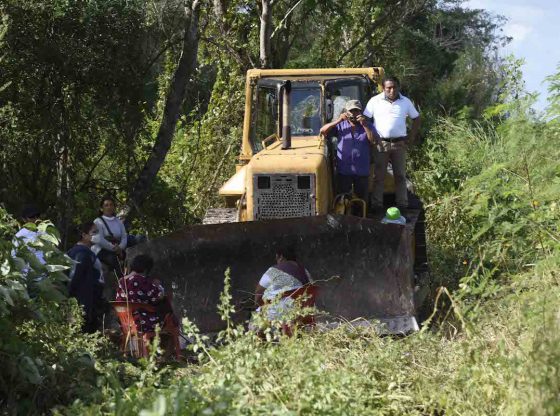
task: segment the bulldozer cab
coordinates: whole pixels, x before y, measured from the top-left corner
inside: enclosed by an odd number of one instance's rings
[[[367,102],[376,91],[378,87],[375,82],[365,75],[359,76],[341,76],[329,78],[328,76],[300,77],[270,77],[258,79],[252,93],[250,133],[249,131],[250,145],[253,154],[264,150],[263,141],[274,135],[281,138],[283,114],[283,99],[282,88],[287,81],[291,81],[291,92],[289,109],[290,113],[289,117],[292,136],[301,137],[318,137],[321,126],[336,118],[343,112],[346,101],[353,99],[359,100],[364,108]]]

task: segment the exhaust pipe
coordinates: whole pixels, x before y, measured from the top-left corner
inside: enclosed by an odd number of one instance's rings
[[[283,93],[282,112],[282,139],[281,150],[291,149],[291,137],[290,114],[290,100],[291,82],[287,80],[282,86]]]

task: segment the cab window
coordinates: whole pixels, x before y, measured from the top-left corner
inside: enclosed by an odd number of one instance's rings
[[[328,81],[326,84],[327,99],[331,100],[333,109],[332,116],[329,121],[337,119],[344,109],[347,101],[352,99],[359,100],[364,108],[372,94],[371,87],[366,79],[362,78],[349,79],[332,81]]]
[[[291,133],[295,136],[318,136],[321,125],[321,91],[318,86],[313,88],[293,88],[291,92],[290,101],[290,115]]]
[[[262,150],[262,146],[261,141],[278,131],[277,116],[277,108],[278,104],[277,95],[277,90],[274,88],[259,86],[256,91],[256,96],[254,101],[255,105],[253,109],[253,116],[251,134],[251,145],[254,152],[258,152]]]

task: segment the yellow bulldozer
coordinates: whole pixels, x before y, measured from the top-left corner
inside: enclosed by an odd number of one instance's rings
[[[338,68],[334,69],[309,69],[249,70],[246,79],[245,110],[241,151],[235,174],[218,190],[226,206],[209,210],[202,224],[190,226],[141,245],[131,253],[148,252],[155,258],[155,273],[173,289],[176,308],[195,322],[205,332],[217,331],[223,326],[216,309],[226,269],[230,269],[233,300],[236,311],[234,319],[241,321],[249,318],[254,289],[260,277],[274,261],[275,246],[295,245],[300,260],[310,272],[320,288],[317,300],[318,308],[327,312],[329,321],[362,319],[382,321],[388,333],[406,333],[417,330],[417,297],[419,277],[427,274],[427,267],[422,204],[410,189],[410,208],[406,211],[407,225],[381,224],[382,215],[369,213],[366,200],[338,197],[334,185],[336,144],[319,134],[320,126],[340,116],[348,99],[357,99],[364,105],[381,87],[383,68]],[[390,207],[394,198],[394,181],[389,167],[385,185],[386,203]]]

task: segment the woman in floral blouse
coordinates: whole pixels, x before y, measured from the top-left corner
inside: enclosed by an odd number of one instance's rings
[[[141,254],[135,257],[130,264],[130,273],[120,279],[116,297],[117,301],[146,304],[158,307],[167,305],[164,301],[164,289],[159,281],[148,276],[153,266],[153,261],[150,256]],[[142,332],[155,332],[155,326],[159,324],[162,328],[165,315],[162,311],[153,312],[139,308],[133,315],[137,328]],[[169,309],[165,307],[162,309]]]

